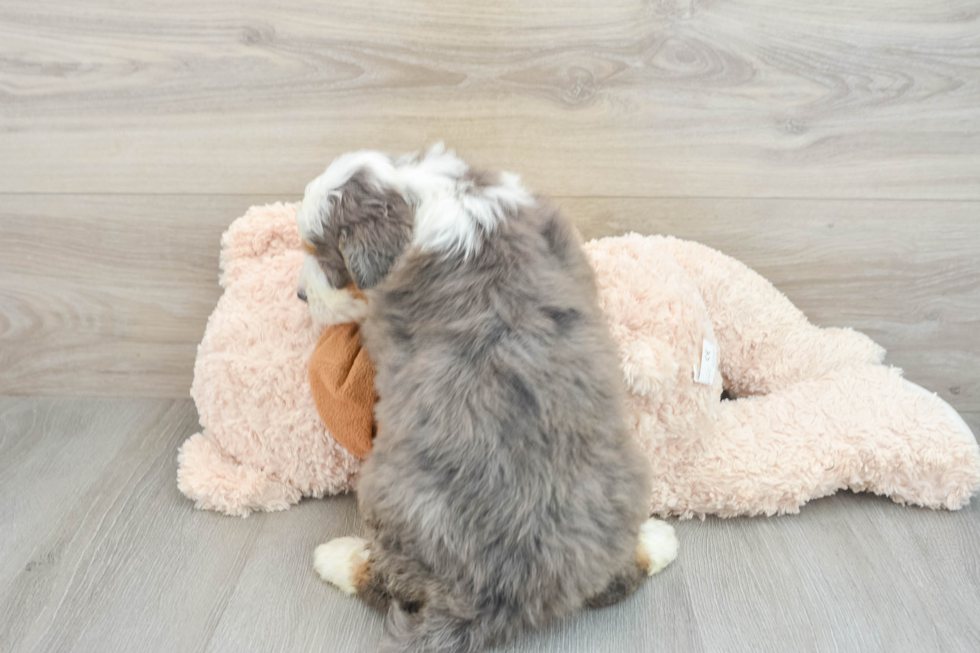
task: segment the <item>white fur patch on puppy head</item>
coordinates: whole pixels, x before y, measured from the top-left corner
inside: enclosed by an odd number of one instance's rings
[[[461,251],[467,256],[478,251],[481,232],[490,232],[505,219],[508,212],[533,204],[533,197],[521,186],[519,176],[509,173],[500,173],[498,183],[480,184],[475,182],[477,175],[451,150],[445,150],[443,143],[437,143],[418,161],[397,170],[404,180],[404,190],[416,208],[413,244],[426,251]]]
[[[297,212],[296,217],[301,237],[305,240],[323,236],[325,228],[330,218],[333,200],[340,197],[341,189],[358,171],[365,170],[369,172],[369,177],[375,184],[397,187],[394,165],[390,157],[383,153],[375,151],[359,151],[341,155],[330,164],[325,171],[306,186],[302,203]]]
[[[329,230],[334,208],[345,201],[345,187],[357,175],[371,187],[377,188],[379,197],[392,192],[399,194],[410,207],[413,227],[412,243],[424,251],[461,251],[468,256],[478,249],[482,234],[491,231],[506,218],[508,213],[534,203],[533,197],[521,186],[519,178],[514,174],[486,175],[471,172],[470,167],[452,151],[437,143],[424,153],[405,155],[395,160],[380,152],[362,151],[342,155],[332,162],[325,172],[307,186],[302,204],[297,214],[297,221],[302,238],[308,242],[323,238]]]

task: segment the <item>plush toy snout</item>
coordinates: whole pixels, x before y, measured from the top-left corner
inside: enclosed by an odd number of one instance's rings
[[[374,433],[375,370],[372,362],[361,345],[359,326],[353,322],[329,326],[325,329],[311,357],[309,365],[309,378],[311,390],[318,413],[334,439],[358,458],[365,459],[372,449]]]

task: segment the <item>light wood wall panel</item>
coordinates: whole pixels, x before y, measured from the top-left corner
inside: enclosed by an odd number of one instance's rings
[[[250,205],[272,200],[263,196],[10,195],[0,213],[0,337],[0,394],[187,396],[197,344],[221,291],[217,284],[220,233]],[[910,378],[937,392],[962,411],[980,411],[980,269],[977,259],[980,227],[977,202],[694,199],[556,199],[589,239],[631,231],[647,234],[666,233],[702,242],[737,258],[770,279],[816,323],[827,326],[851,326],[865,332],[889,349],[889,362],[905,368]]]
[[[0,6],[0,191],[55,192],[295,194],[338,152],[368,147],[405,151],[443,138],[479,164],[517,170],[537,189],[552,195],[980,199],[980,27],[975,0],[904,0],[881,2],[637,0],[524,2],[349,0],[326,2],[231,0],[136,3],[15,0]]]

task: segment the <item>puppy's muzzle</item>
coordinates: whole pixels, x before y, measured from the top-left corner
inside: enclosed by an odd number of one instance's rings
[[[309,284],[308,276],[309,277],[314,266],[318,267],[318,265],[313,257],[307,257],[301,270],[298,278],[296,294],[297,298],[305,303],[308,303],[308,293],[307,289]]]

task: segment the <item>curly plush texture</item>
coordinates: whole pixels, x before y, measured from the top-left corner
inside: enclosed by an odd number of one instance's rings
[[[180,448],[178,463],[178,486],[182,493],[194,500],[197,507],[245,517],[253,510],[284,510],[304,497],[318,497],[348,491],[361,462],[330,437],[315,408],[307,371],[309,359],[321,333],[312,320],[307,306],[296,298],[296,277],[305,257],[295,223],[295,205],[276,204],[252,208],[221,237],[220,284],[225,290],[209,320],[197,356],[191,393],[196,404],[203,431],[190,437]]]
[[[808,501],[847,488],[890,496],[895,502],[958,510],[980,486],[980,451],[970,429],[947,403],[902,378],[900,370],[881,365],[885,351],[868,337],[849,329],[817,328],[769,282],[739,262],[705,246],[668,237],[631,235],[594,241],[585,246],[597,271],[601,307],[620,346],[633,430],[653,465],[652,512],[664,516],[694,517],[794,513]],[[691,365],[699,360],[703,339],[719,345],[721,374],[711,387],[695,383]],[[740,397],[737,401],[719,401],[723,384]]]
[[[770,283],[737,261],[703,245],[667,237],[631,235],[589,242],[585,247],[596,271],[601,307],[619,344],[631,428],[653,465],[654,486],[650,502],[651,513],[687,517],[796,513],[807,501],[847,488],[890,496],[895,502],[957,510],[980,488],[980,450],[969,428],[946,402],[902,378],[900,370],[881,365],[885,350],[854,330],[816,328]],[[361,461],[333,440],[318,416],[306,371],[326,317],[314,324],[308,307],[296,299],[296,280],[304,259],[295,222],[295,204],[251,208],[223,235],[221,259],[223,295],[211,317],[198,352],[192,389],[203,429],[184,443],[179,456],[178,487],[200,507],[243,516],[254,510],[282,510],[302,499],[351,490]],[[694,382],[704,340],[719,346],[721,371],[710,386]],[[719,401],[723,385],[740,396],[737,401]]]

